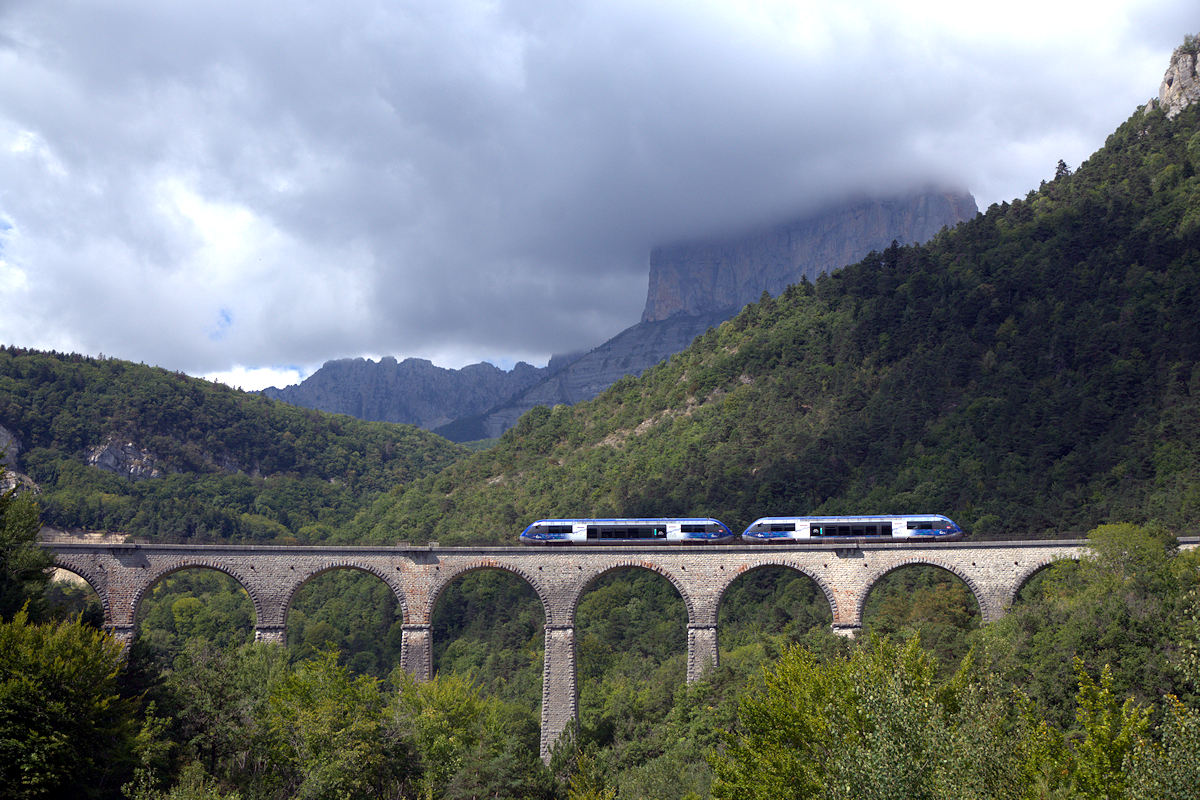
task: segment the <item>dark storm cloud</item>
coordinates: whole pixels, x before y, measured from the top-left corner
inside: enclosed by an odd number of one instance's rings
[[[464,2],[165,3],[135,0],[93,6],[43,0],[0,4],[0,290],[5,309],[0,338],[9,343],[112,354],[200,373],[242,366],[316,365],[326,358],[359,354],[423,356],[451,366],[486,357],[534,359],[593,345],[637,320],[644,300],[648,250],[658,243],[767,222],[854,195],[931,184],[968,188],[986,205],[1033,189],[1060,157],[1077,164],[1138,104],[1154,94],[1171,49],[1197,24],[1191,2],[1058,4],[1023,1],[965,16],[961,4],[876,2],[835,9],[824,3]]]

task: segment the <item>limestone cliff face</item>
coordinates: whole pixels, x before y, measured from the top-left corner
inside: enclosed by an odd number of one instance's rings
[[[427,360],[411,358],[398,363],[395,358],[386,357],[377,362],[360,358],[329,361],[302,383],[280,389],[273,387],[264,390],[264,395],[300,406],[353,416],[361,419],[405,423],[431,429],[461,417],[473,415],[492,407],[539,381],[549,370],[520,362],[509,372],[486,363],[472,364],[459,370],[437,367]]]
[[[978,213],[973,196],[957,192],[928,192],[895,198],[863,200],[741,236],[658,247],[651,252],[649,286],[643,321],[665,320],[676,314],[704,314],[725,309],[738,309],[759,299],[764,290],[776,296],[787,286],[858,261],[873,250],[883,250],[894,240],[904,244],[925,242],[944,227],[954,225]]]
[[[1159,90],[1158,102],[1168,118],[1173,118],[1189,105],[1200,100],[1200,74],[1198,70],[1200,58],[1200,37],[1188,36],[1183,45],[1175,50]]]

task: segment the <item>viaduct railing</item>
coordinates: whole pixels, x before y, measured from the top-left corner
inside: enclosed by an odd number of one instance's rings
[[[1079,559],[1086,546],[1086,540],[1037,541],[922,543],[883,542],[860,545],[731,545],[532,547],[357,547],[112,544],[46,542],[58,566],[84,578],[98,593],[107,629],[126,642],[133,641],[138,606],[148,590],[163,577],[186,568],[209,568],[228,574],[246,590],[255,611],[255,639],[284,643],[288,608],[297,591],[315,576],[337,569],[360,570],[377,576],[393,590],[403,617],[401,666],[421,680],[432,676],[431,613],[440,594],[454,579],[475,570],[498,569],[517,574],[532,587],[543,605],[545,642],[541,734],[542,757],[548,759],[551,746],[577,715],[575,614],[581,595],[600,575],[623,568],[647,569],[662,575],[678,590],[687,608],[687,681],[695,681],[718,661],[717,623],[720,600],[734,579],[751,570],[780,566],[809,576],[823,591],[831,607],[834,629],[850,636],[862,625],[863,604],[872,586],[891,571],[910,565],[933,565],[959,576],[977,598],[984,623],[1004,615],[1021,587],[1034,573],[1059,559]],[[1200,539],[1187,539],[1181,546],[1196,547]]]

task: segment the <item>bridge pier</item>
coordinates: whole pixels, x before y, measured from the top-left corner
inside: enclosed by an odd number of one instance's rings
[[[286,644],[286,628],[282,625],[256,625],[255,630],[255,642],[268,642],[278,644],[282,646]]]
[[[132,625],[105,625],[105,630],[115,639],[121,643],[123,652],[127,653],[132,645],[136,635],[136,626]]]
[[[556,625],[547,623],[545,627],[545,639],[540,754],[544,762],[549,763],[551,749],[560,737],[577,718],[578,708],[578,693],[576,663],[576,644],[574,624]]]
[[[401,659],[401,667],[419,681],[426,681],[431,679],[433,674],[432,661],[432,628],[430,624],[402,624]]]
[[[691,683],[701,679],[705,674],[718,666],[719,657],[718,649],[717,626],[715,622],[709,623],[688,623],[687,629],[688,641],[687,682]]]

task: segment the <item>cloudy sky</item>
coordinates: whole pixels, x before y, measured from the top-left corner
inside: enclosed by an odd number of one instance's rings
[[[649,247],[782,218],[855,194],[929,183],[965,187],[985,206],[1035,189],[1062,157],[1074,168],[1157,89],[1172,49],[1200,28],[1197,0],[1014,0],[979,5],[956,1],[702,0],[493,0],[0,0],[0,343],[120,357],[255,388],[296,382],[329,358],[415,355],[452,368],[484,359],[503,366],[596,345],[638,320],[645,300]]]

